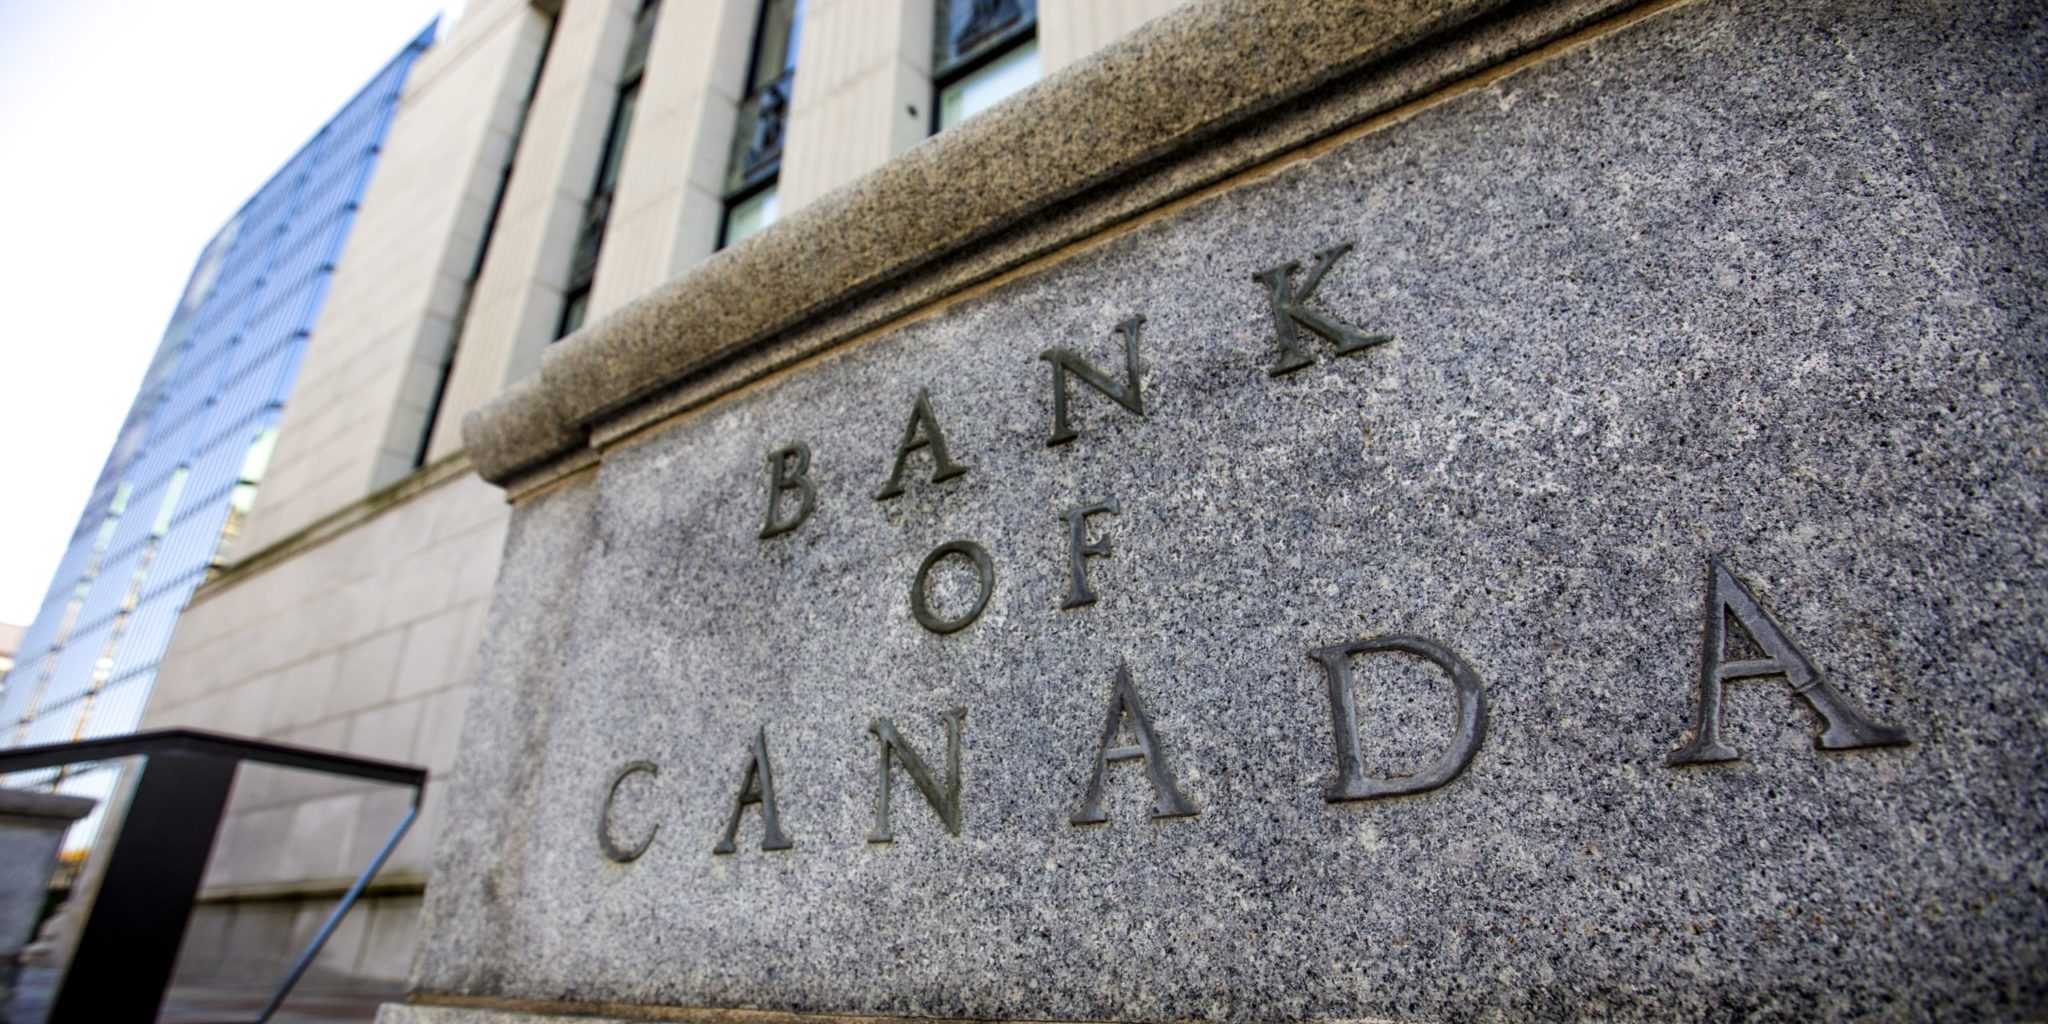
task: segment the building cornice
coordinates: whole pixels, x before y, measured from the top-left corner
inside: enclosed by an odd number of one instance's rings
[[[714,398],[804,358],[888,326],[914,312],[1343,129],[1370,121],[1631,7],[1665,8],[1632,0],[1321,0],[1192,0],[998,106],[938,136],[648,293],[550,348],[538,375],[516,383],[464,419],[465,443],[480,475],[519,494],[588,463],[572,456]]]

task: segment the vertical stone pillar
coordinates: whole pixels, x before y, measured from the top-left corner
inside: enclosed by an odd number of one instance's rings
[[[468,408],[441,404],[438,397],[465,295],[517,135],[527,96],[546,45],[551,17],[524,0],[474,0],[448,35],[421,57],[407,85],[341,260],[280,426],[278,442],[255,507],[242,528],[240,552],[255,552],[293,535],[324,516],[415,471],[428,426],[437,414],[457,421]]]
[[[612,217],[593,286],[590,317],[596,319],[701,261],[714,250],[723,213],[725,179],[761,0],[666,0],[653,38],[631,139],[624,155]]]
[[[785,216],[914,146],[928,135],[932,119],[930,68],[935,11],[932,0],[810,0],[800,45],[787,139],[780,178],[781,208]]]
[[[537,369],[542,351],[554,339],[573,249],[613,114],[617,81],[640,0],[564,0],[526,123],[487,257],[473,295],[443,399],[446,408],[468,409]],[[459,416],[438,419],[428,453],[429,462],[461,449]]]

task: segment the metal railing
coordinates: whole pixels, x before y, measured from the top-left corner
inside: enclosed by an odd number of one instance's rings
[[[404,817],[319,929],[254,1022],[262,1024],[274,1014],[417,817],[428,772],[421,768],[186,729],[174,729],[78,742],[0,750],[0,774],[138,756],[145,758],[91,907],[50,1006],[47,1024],[155,1021],[166,994],[239,764],[250,762],[411,787],[412,800]]]

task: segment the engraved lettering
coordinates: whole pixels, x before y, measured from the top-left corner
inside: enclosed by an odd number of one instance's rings
[[[913,580],[910,596],[910,605],[913,617],[924,628],[942,635],[957,632],[975,621],[985,609],[992,593],[994,578],[992,562],[986,550],[977,543],[966,540],[953,540],[940,545],[929,554],[920,565]],[[971,608],[956,617],[944,619],[931,609],[928,596],[928,578],[934,567],[945,557],[959,555],[970,559],[976,574],[976,596]]]
[[[1068,402],[1068,374],[1072,375],[1136,415],[1144,417],[1139,361],[1139,331],[1146,318],[1142,315],[1134,315],[1112,328],[1123,337],[1125,349],[1125,383],[1120,386],[1073,351],[1062,347],[1050,348],[1041,353],[1040,358],[1052,365],[1054,430],[1047,444],[1052,447],[1075,440],[1078,434],[1069,423]]]
[[[641,857],[651,845],[659,831],[659,823],[655,824],[638,844],[631,847],[624,847],[614,840],[611,825],[612,811],[621,786],[628,777],[642,773],[658,778],[658,767],[646,760],[635,760],[622,767],[609,782],[597,824],[597,839],[601,851],[606,858],[618,863],[629,863]]]
[[[763,833],[761,849],[766,851],[791,849],[793,843],[781,830],[771,765],[763,726],[757,731],[732,809],[720,840],[713,850],[714,854],[728,854],[736,851],[735,838],[745,809],[751,805],[760,804]]]
[[[1088,585],[1085,570],[1085,558],[1092,556],[1109,557],[1112,553],[1110,542],[1106,536],[1091,542],[1086,539],[1086,517],[1101,513],[1120,514],[1118,502],[1112,499],[1084,505],[1065,511],[1062,516],[1067,525],[1069,535],[1068,556],[1070,579],[1070,588],[1061,608],[1071,609],[1095,603],[1099,598]]]
[[[1720,741],[1721,710],[1724,684],[1730,681],[1780,675],[1824,720],[1825,728],[1815,743],[1820,749],[1837,750],[1910,744],[1911,738],[1905,730],[1872,721],[1846,696],[1834,688],[1742,581],[1716,556],[1709,558],[1704,641],[1699,683],[1699,695],[1692,738],[1667,756],[1667,765],[1680,766],[1740,759],[1739,752]],[[1759,660],[1726,661],[1726,622],[1731,616],[1767,657]]]
[[[799,442],[773,452],[767,456],[770,478],[765,522],[758,536],[764,540],[793,530],[806,521],[813,510],[816,494],[814,485],[807,477],[811,454],[806,444]],[[786,519],[778,518],[785,491],[798,491],[798,503],[793,515]]]
[[[1070,824],[1077,825],[1104,823],[1107,819],[1103,809],[1103,785],[1109,763],[1143,759],[1155,796],[1155,802],[1151,817],[1156,819],[1192,816],[1200,812],[1179,790],[1166,760],[1164,749],[1158,742],[1132,682],[1127,665],[1120,663],[1107,716],[1100,738],[1094,771],[1081,808],[1070,817]],[[1132,740],[1130,744],[1112,746],[1121,731],[1127,731]]]
[[[891,473],[884,487],[875,496],[876,500],[885,500],[902,495],[908,455],[929,446],[935,466],[930,481],[937,483],[965,474],[968,468],[952,461],[942,432],[931,406],[927,389],[919,389],[910,418],[898,447]]]
[[[1310,650],[1309,655],[1323,664],[1327,679],[1338,767],[1337,779],[1324,792],[1328,802],[1363,800],[1425,792],[1447,784],[1469,766],[1484,738],[1487,722],[1484,688],[1476,670],[1454,652],[1428,639],[1412,635],[1390,635]],[[1359,751],[1351,669],[1353,656],[1384,651],[1400,652],[1423,658],[1443,670],[1452,679],[1458,723],[1450,744],[1434,763],[1414,775],[1385,780],[1365,777]]]
[[[956,706],[941,713],[946,735],[946,778],[943,791],[933,780],[926,764],[915,749],[903,738],[888,718],[877,718],[870,723],[869,730],[879,741],[879,786],[875,825],[867,839],[872,843],[892,842],[894,838],[890,825],[891,793],[891,759],[893,755],[950,833],[958,836],[961,818],[960,796],[961,791],[960,744],[962,723],[967,709]]]
[[[1355,243],[1344,243],[1319,252],[1297,290],[1292,276],[1301,268],[1297,261],[1290,261],[1256,273],[1253,278],[1266,287],[1280,345],[1279,361],[1268,370],[1269,376],[1280,376],[1312,365],[1314,360],[1307,351],[1298,329],[1304,327],[1332,343],[1338,356],[1350,355],[1392,340],[1391,334],[1366,333],[1307,306],[1333,264],[1352,249]]]

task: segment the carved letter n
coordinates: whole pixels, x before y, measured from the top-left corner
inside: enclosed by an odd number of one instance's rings
[[[1125,383],[1120,386],[1069,348],[1053,347],[1042,352],[1040,358],[1052,366],[1054,428],[1047,445],[1055,446],[1074,440],[1078,435],[1069,422],[1068,403],[1069,397],[1068,378],[1071,374],[1135,415],[1145,416],[1139,360],[1139,330],[1147,318],[1137,314],[1116,325],[1114,330],[1123,337],[1125,348]]]
[[[892,842],[894,837],[890,825],[891,791],[891,756],[895,757],[950,833],[958,836],[961,818],[960,797],[961,792],[960,745],[962,720],[967,711],[963,706],[941,712],[947,743],[946,776],[943,789],[934,781],[925,762],[888,718],[876,718],[868,728],[879,741],[879,786],[875,825],[868,838],[871,843]]]

